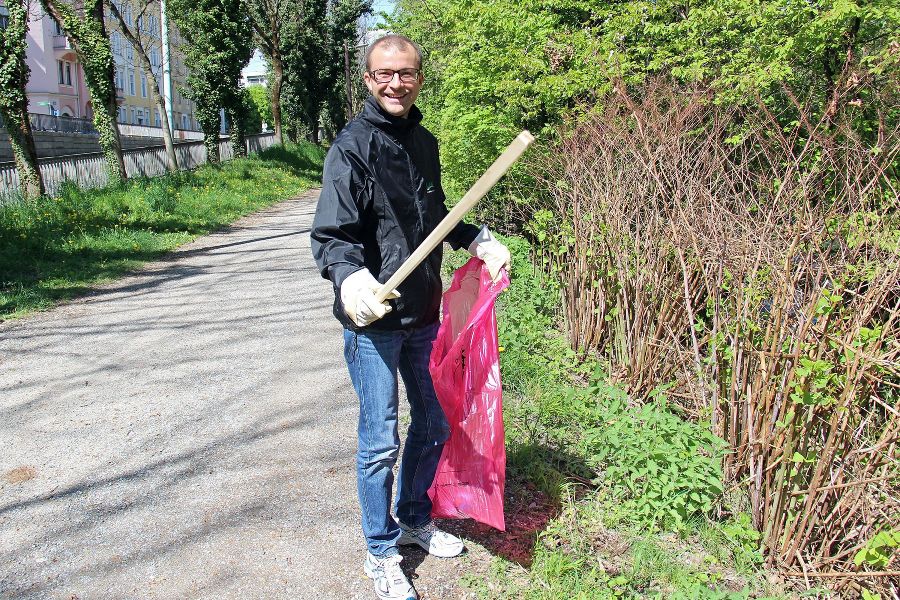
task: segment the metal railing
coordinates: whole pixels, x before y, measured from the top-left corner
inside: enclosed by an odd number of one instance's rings
[[[29,113],[29,118],[32,130],[37,131],[72,133],[98,134],[91,120],[82,118],[78,118],[40,114],[36,113]]]
[[[58,195],[64,182],[69,181],[84,189],[103,187],[108,181],[104,155],[100,152],[39,159],[38,163],[47,194]],[[167,173],[165,147],[160,144],[123,151],[123,156],[127,177],[153,177]],[[176,156],[181,170],[190,170],[206,163],[206,152],[202,141],[175,143]],[[16,196],[19,188],[18,174],[13,163],[0,163],[0,203]],[[274,145],[274,133],[247,135],[246,146],[249,153],[255,153]],[[220,160],[224,161],[233,158],[232,148],[227,137],[221,137],[219,143]]]
[[[91,119],[70,117],[36,113],[29,113],[29,120],[33,131],[68,133],[77,133],[97,135],[97,131]],[[145,135],[149,137],[162,137],[161,128],[151,125],[133,125],[125,123],[118,123],[121,135]],[[189,129],[185,131],[175,126],[175,136],[179,138],[179,132],[202,133],[198,130]],[[136,134],[129,130],[133,128],[143,128],[145,132]],[[0,115],[0,128],[4,127],[4,121]]]
[[[70,41],[67,36],[63,35],[53,35],[53,49],[72,49],[73,47]]]

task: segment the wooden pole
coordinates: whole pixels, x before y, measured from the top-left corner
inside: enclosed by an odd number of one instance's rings
[[[345,85],[346,105],[345,109],[346,113],[346,118],[348,122],[353,119],[353,100],[351,74],[348,41],[344,40],[344,57],[345,79]]]
[[[383,302],[391,291],[396,289],[446,237],[480,199],[488,192],[534,141],[534,137],[527,131],[522,131],[467,192],[459,202],[438,225],[386,283],[381,286],[376,295],[378,301]]]

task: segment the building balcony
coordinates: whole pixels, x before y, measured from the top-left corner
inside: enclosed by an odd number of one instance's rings
[[[53,48],[56,50],[64,50],[69,51],[73,50],[70,40],[64,35],[53,35]]]

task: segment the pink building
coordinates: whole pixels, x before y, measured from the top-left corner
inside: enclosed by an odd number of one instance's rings
[[[93,119],[92,105],[81,64],[63,28],[44,11],[37,0],[30,0],[30,15],[27,42],[26,62],[31,72],[25,89],[29,100],[28,111],[35,114],[88,119]],[[118,106],[116,118],[121,125],[157,128],[161,125],[160,115],[149,93],[148,79],[131,45],[118,30],[118,25],[111,17],[107,17],[107,25],[115,66],[114,79]],[[187,72],[180,48],[181,38],[176,29],[170,25],[170,46],[172,73],[172,112],[174,128],[189,131],[199,130],[193,102],[181,94],[180,90],[186,83]],[[145,11],[142,17],[134,17],[136,3],[132,0],[114,0],[119,8],[126,23],[139,31],[146,47],[150,48],[149,61],[158,80],[162,79],[161,21],[158,6]],[[8,15],[4,0],[0,0],[0,27],[6,27]]]
[[[29,112],[41,114],[86,118],[92,118],[91,102],[84,79],[83,68],[63,30],[56,21],[44,13],[39,4],[35,2],[31,4],[31,18],[27,38],[28,46],[26,61],[31,71],[29,81],[26,87],[29,100]]]

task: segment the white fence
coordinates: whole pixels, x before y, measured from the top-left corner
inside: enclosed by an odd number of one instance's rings
[[[50,195],[58,195],[64,181],[72,181],[79,187],[86,189],[105,186],[108,181],[103,154],[98,152],[52,158],[42,158],[38,160],[46,191]],[[164,145],[156,145],[123,151],[126,174],[130,177],[153,177],[166,173],[166,158]],[[206,152],[202,141],[175,143],[175,151],[180,169],[194,169],[206,162]],[[0,163],[0,202],[16,196],[19,188],[18,174],[13,163]],[[248,135],[246,142],[248,153],[255,153],[274,145],[274,133]],[[220,159],[224,161],[233,158],[232,148],[226,137],[219,140]]]

